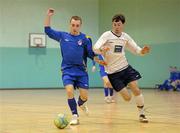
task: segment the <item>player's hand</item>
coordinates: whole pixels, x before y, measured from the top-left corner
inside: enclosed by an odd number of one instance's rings
[[[103,56],[107,53],[106,52],[110,50],[111,49],[107,46],[104,46],[100,48],[100,50]]]
[[[54,15],[54,11],[56,11],[52,8],[49,8],[47,11],[47,15],[50,16]]]
[[[106,52],[110,50],[111,49],[107,46],[103,46],[102,48],[101,46],[101,51],[106,51]]]
[[[102,60],[95,61],[97,62],[97,63],[103,66],[106,66],[108,64],[106,62]]]
[[[95,72],[96,71],[96,67],[95,64],[92,68],[92,72]]]
[[[103,60],[99,60],[99,58],[98,57],[94,57],[94,61],[101,65],[106,66],[108,64]]]
[[[150,47],[148,46],[144,46],[141,51],[141,54],[144,55],[150,52]]]

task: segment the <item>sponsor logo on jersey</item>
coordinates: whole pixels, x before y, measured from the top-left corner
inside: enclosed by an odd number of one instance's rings
[[[119,45],[115,45],[114,52],[117,53],[121,53],[122,51],[122,49],[123,47]]]
[[[67,42],[70,40],[66,39],[64,40]]]

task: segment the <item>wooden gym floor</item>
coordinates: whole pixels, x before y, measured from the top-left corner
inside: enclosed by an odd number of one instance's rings
[[[109,104],[105,104],[103,96],[103,89],[91,89],[89,92],[89,100],[88,105],[90,112],[90,117],[85,116],[79,109],[80,119],[80,125],[76,126],[69,126],[61,130],[56,128],[53,123],[53,120],[58,113],[66,113],[70,119],[71,114],[67,105],[65,90],[55,90],[47,89],[45,90],[0,90],[0,133],[180,133],[180,92],[171,92],[152,90],[149,89],[143,90],[144,98],[145,96],[146,114],[149,119],[150,123],[139,123],[137,110],[133,98],[130,103],[123,101],[119,95],[117,99],[117,103]],[[76,91],[76,97],[78,97],[78,91]]]

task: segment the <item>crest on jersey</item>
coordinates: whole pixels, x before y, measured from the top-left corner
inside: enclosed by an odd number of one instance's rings
[[[79,40],[78,43],[78,45],[82,45],[82,40]]]

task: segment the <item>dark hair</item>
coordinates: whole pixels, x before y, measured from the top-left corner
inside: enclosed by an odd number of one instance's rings
[[[125,21],[125,16],[122,14],[117,14],[113,16],[112,21],[113,22],[118,22],[121,21],[124,25]]]
[[[76,20],[80,20],[80,21],[82,25],[82,21],[81,17],[77,16],[72,16],[70,20],[70,23],[72,19]]]

